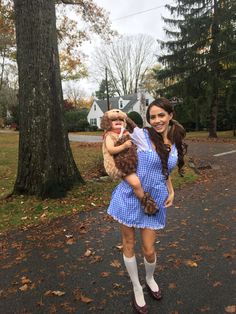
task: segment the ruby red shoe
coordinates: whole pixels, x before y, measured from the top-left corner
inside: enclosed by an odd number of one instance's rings
[[[156,292],[151,290],[151,289],[148,285],[147,283],[146,286],[149,293],[154,299],[159,300],[162,298],[162,294],[160,289]]]
[[[140,307],[137,303],[135,299],[135,296],[133,296],[133,306],[136,312],[140,314],[148,314],[148,308],[146,304],[144,306]]]

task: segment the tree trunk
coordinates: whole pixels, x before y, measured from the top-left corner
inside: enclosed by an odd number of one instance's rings
[[[1,67],[2,67],[1,71],[0,86],[0,90],[1,90],[3,85],[3,81],[5,66],[6,49],[6,45],[3,49],[3,55],[1,56],[2,58],[2,62]]]
[[[213,96],[211,101],[210,116],[209,136],[209,137],[216,138],[217,138],[217,123],[218,105],[218,92],[217,94],[215,90],[215,92]]]
[[[219,31],[218,10],[218,5],[217,0],[214,0],[214,10],[213,14],[212,33],[212,41],[211,48],[210,52],[212,60],[211,66],[212,82],[212,91],[213,91],[212,95],[210,111],[209,137],[212,137],[217,138],[217,123],[218,105],[219,93],[219,89],[218,84],[219,86],[220,72],[220,65],[218,59],[219,49],[218,45],[219,45],[218,41]]]
[[[70,189],[75,182],[84,182],[75,164],[69,144],[68,135],[65,129],[62,88],[61,84],[57,40],[55,6],[55,0],[14,0],[15,12],[15,19],[17,46],[17,60],[19,75],[19,117],[20,131],[19,148],[18,171],[13,193],[36,195],[43,198],[50,197],[60,197],[64,196],[67,190]]]

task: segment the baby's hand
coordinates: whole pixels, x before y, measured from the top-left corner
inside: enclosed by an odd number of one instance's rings
[[[126,149],[131,147],[132,145],[132,141],[130,140],[126,140],[128,141],[124,142],[124,145]]]

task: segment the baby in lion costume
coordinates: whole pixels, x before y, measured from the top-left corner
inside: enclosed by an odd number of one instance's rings
[[[104,161],[104,166],[108,175],[114,179],[124,179],[132,188],[135,194],[140,201],[145,213],[149,215],[155,214],[158,210],[157,205],[148,192],[144,192],[139,179],[136,173],[138,159],[137,156],[136,146],[131,141],[129,130],[132,134],[134,128],[138,126],[123,112],[117,109],[113,109],[106,112],[102,118],[101,123],[101,128],[105,131],[104,135],[103,148],[102,146]]]

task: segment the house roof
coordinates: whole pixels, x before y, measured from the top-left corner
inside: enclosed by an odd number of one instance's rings
[[[129,100],[129,101],[126,106],[122,109],[125,112],[127,112],[133,107],[131,106],[137,102],[137,94],[130,94],[132,95],[128,95],[111,98],[109,100],[111,107],[111,109],[119,109],[119,102],[118,102],[121,97],[124,100]],[[107,100],[96,100],[96,102],[99,106],[103,113],[105,113],[107,110]]]

